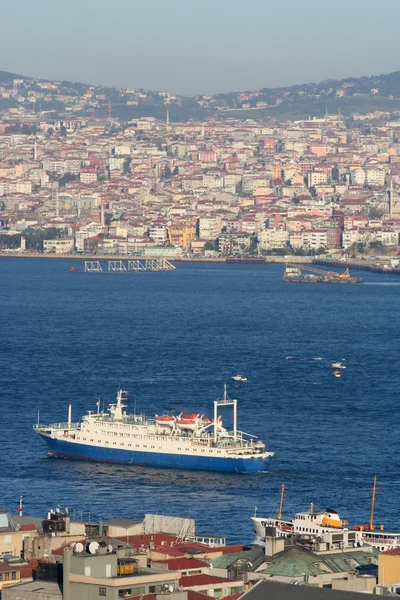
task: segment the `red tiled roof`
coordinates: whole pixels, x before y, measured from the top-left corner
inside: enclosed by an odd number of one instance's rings
[[[244,592],[243,590],[242,592],[238,592],[224,597],[224,600],[235,600],[241,596]]]
[[[168,560],[154,561],[160,563],[167,564],[169,570],[182,570],[208,567],[208,563],[202,561],[195,558],[189,558],[183,557],[181,558],[176,558]]]
[[[205,600],[211,598],[207,595],[206,595],[194,590],[188,590],[187,592],[188,596],[188,600]]]
[[[225,578],[213,576],[205,574],[201,574],[199,575],[185,576],[180,579],[180,585],[185,588],[185,587],[189,587],[203,585],[215,584],[228,582],[232,582],[232,580]]]
[[[383,551],[382,554],[396,556],[400,556],[400,549],[388,549],[390,550]]]
[[[16,572],[20,570],[19,567],[14,566],[10,565],[7,563],[0,561],[0,573],[3,572]]]

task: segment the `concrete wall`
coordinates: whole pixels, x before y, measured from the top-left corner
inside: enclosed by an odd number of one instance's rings
[[[32,583],[24,584],[8,588],[2,592],[2,600],[62,600],[62,594],[57,584],[45,582],[34,582]],[[42,588],[42,591],[39,589]]]
[[[387,554],[383,552],[379,554],[378,573],[378,585],[386,585],[394,583],[398,583],[400,580],[400,554]]]

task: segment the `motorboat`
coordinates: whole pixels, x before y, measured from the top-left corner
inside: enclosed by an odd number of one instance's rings
[[[333,376],[339,378],[341,377],[341,373],[337,370],[333,372]]]
[[[340,362],[336,362],[331,364],[332,368],[339,369],[344,369],[347,367]]]
[[[232,376],[232,380],[240,382],[246,382],[247,380],[247,378],[239,374]]]

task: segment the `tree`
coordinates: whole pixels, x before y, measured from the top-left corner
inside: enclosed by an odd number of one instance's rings
[[[371,207],[371,208],[369,211],[369,217],[373,219],[380,219],[383,217],[384,213],[385,212],[375,207]]]
[[[131,158],[127,157],[124,161],[122,170],[123,174],[124,175],[128,175],[130,171]]]

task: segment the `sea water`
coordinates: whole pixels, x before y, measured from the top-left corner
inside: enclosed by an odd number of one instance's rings
[[[395,276],[353,272],[366,278],[365,285],[295,285],[282,282],[283,265],[178,264],[175,271],[159,273],[84,274],[82,261],[1,258],[0,262],[0,491],[0,504],[9,506],[14,514],[21,494],[24,498],[25,514],[44,516],[52,506],[68,507],[74,517],[94,520],[115,517],[141,518],[145,512],[195,517],[199,533],[225,534],[230,542],[250,543],[254,538],[250,519],[256,505],[260,516],[277,512],[281,483],[285,483],[284,515],[289,517],[313,503],[320,508],[332,507],[352,523],[368,523],[373,475],[378,475],[376,523],[400,530],[398,499],[400,493],[399,424],[400,383],[400,279]],[[212,415],[214,399],[222,396],[224,383],[228,384],[228,395],[238,399],[239,428],[262,438],[275,455],[269,472],[252,475],[166,470],[52,459],[47,456],[47,447],[32,430],[39,410],[41,422],[66,421],[69,401],[73,405],[73,419],[78,421],[87,409],[95,410],[98,397],[106,406],[113,401],[119,385],[129,391],[130,409],[150,415],[168,409]],[[345,365],[340,378],[333,377],[331,363],[340,361]],[[235,383],[230,379],[237,372],[248,378],[247,383]],[[229,408],[222,412],[226,425],[232,425],[232,416]],[[80,269],[76,274],[68,272],[72,263]]]

